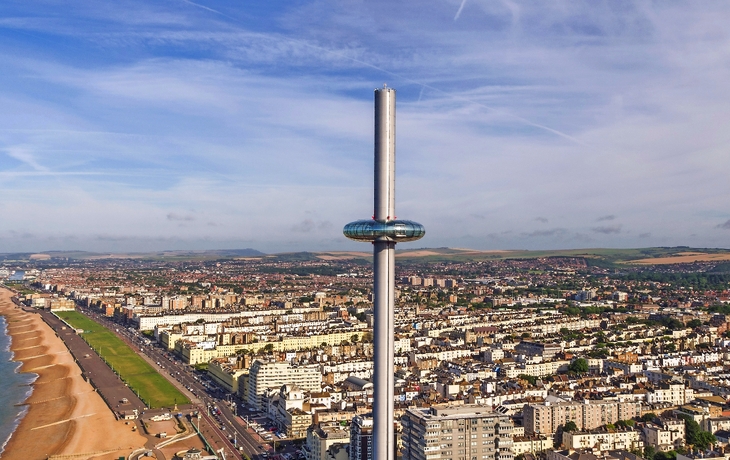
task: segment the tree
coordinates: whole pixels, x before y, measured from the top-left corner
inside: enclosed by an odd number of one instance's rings
[[[589,369],[587,360],[583,358],[578,358],[572,362],[569,366],[569,370],[575,373],[579,374],[583,374],[587,373]]]
[[[679,415],[680,418],[684,419],[685,425],[685,439],[687,444],[695,445],[696,438],[701,431],[699,424],[689,415]]]
[[[563,428],[563,432],[569,432],[578,431],[578,427],[574,421],[570,420],[571,421],[566,422]]]
[[[537,379],[537,377],[525,374],[521,374],[517,376],[519,377],[518,378],[526,381],[532,385],[536,385]]]
[[[357,334],[353,334],[351,337],[350,341],[354,344],[358,342],[359,340],[359,336]]]
[[[654,447],[650,445],[647,444],[644,448],[643,457],[647,460],[653,460],[655,456],[656,451]]]
[[[655,413],[653,413],[649,412],[651,413],[647,413],[641,416],[640,420],[643,422],[652,422],[657,417]]]
[[[263,347],[263,349],[266,353],[270,353],[273,351],[274,347],[274,345],[270,343]]]
[[[692,445],[703,450],[708,448],[712,444],[716,443],[717,441],[715,437],[712,433],[702,430],[698,423],[689,415],[680,415],[680,418],[684,419],[685,423],[685,439],[687,444]]]
[[[702,321],[698,319],[693,319],[687,323],[687,327],[692,328],[697,328],[701,326],[702,326]]]
[[[653,460],[676,460],[676,453],[675,451],[663,452],[660,451],[655,453]]]
[[[372,342],[373,340],[373,334],[370,332],[365,332],[362,337],[362,341],[365,342]]]
[[[703,450],[705,450],[711,446],[709,445],[715,444],[717,441],[716,437],[710,432],[706,431],[700,431],[695,437],[693,445]]]

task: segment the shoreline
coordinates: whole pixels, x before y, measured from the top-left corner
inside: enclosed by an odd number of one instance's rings
[[[13,371],[14,374],[25,374],[33,377],[26,383],[20,385],[28,387],[23,398],[14,403],[14,407],[18,407],[18,411],[14,416],[10,432],[7,434],[7,438],[1,440],[0,449],[0,458],[3,455],[15,432],[28,412],[28,407],[24,404],[31,396],[33,392],[33,383],[38,379],[38,374],[31,372],[24,373],[21,371],[22,363],[15,360],[15,354],[12,348],[12,338],[7,329],[7,321],[4,316],[0,315],[2,319],[2,328],[4,335],[8,338],[8,342],[2,351],[9,354],[9,362],[15,364]]]
[[[2,460],[25,459],[43,459],[56,455],[78,455],[104,459],[115,459],[143,446],[146,440],[141,434],[132,432],[130,426],[117,420],[94,388],[83,378],[79,367],[63,342],[38,314],[27,312],[16,306],[11,300],[12,292],[0,287],[0,315],[5,317],[13,362],[20,364],[15,372],[38,375],[29,386],[31,390],[22,405],[27,409],[9,438],[1,456]]]

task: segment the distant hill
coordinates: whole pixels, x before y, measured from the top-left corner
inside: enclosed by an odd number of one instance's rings
[[[399,258],[424,258],[435,261],[442,260],[464,261],[472,260],[516,259],[558,257],[579,257],[587,259],[595,264],[615,264],[652,265],[701,262],[711,262],[730,261],[730,250],[718,248],[660,247],[637,248],[623,249],[601,248],[555,250],[536,250],[478,251],[466,249],[455,249],[449,248],[408,250],[398,253]]]
[[[88,260],[111,259],[132,259],[155,260],[196,260],[229,259],[267,256],[263,252],[250,248],[243,249],[205,250],[196,251],[188,250],[176,250],[141,253],[102,253],[82,251],[48,251],[36,253],[0,253],[0,261],[11,262],[11,261],[52,260],[60,261],[65,260]]]
[[[460,262],[508,259],[526,259],[556,257],[576,257],[585,258],[595,265],[612,265],[616,264],[640,266],[703,262],[730,263],[730,250],[719,248],[693,248],[682,246],[620,249],[600,248],[553,250],[479,250],[460,248],[426,248],[397,250],[396,254],[400,263]],[[188,250],[175,250],[140,253],[102,253],[79,251],[48,251],[37,253],[12,253],[0,254],[0,262],[11,262],[117,259],[166,260],[208,260],[254,258],[283,262],[330,261],[346,261],[362,263],[372,260],[372,253],[364,251],[293,252],[269,254],[250,248],[242,249],[207,250],[194,251]]]
[[[658,265],[699,262],[717,262],[730,261],[730,250],[719,248],[692,248],[682,246],[674,247],[631,248],[627,249],[599,248],[554,250],[479,250],[459,248],[426,248],[397,250],[396,254],[399,261],[406,263],[451,262],[458,262],[512,259],[527,259],[557,257],[578,257],[588,259],[595,265],[608,264]],[[373,254],[362,252],[321,252],[316,254],[321,260],[340,260],[360,258],[371,258]]]

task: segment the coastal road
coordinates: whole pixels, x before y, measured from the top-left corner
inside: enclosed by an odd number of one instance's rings
[[[242,447],[245,455],[253,459],[260,459],[267,456],[271,448],[260,439],[258,435],[244,427],[245,422],[230,409],[227,402],[220,398],[225,393],[195,374],[191,367],[178,360],[176,356],[156,345],[149,344],[149,339],[137,331],[121,325],[102,315],[84,308],[80,308],[81,312],[102,324],[121,338],[136,352],[146,355],[150,363],[166,378],[189,394],[203,415],[204,423],[200,426],[206,436],[214,434],[210,440],[217,447],[225,446],[227,457],[234,452],[233,458],[242,458],[235,447]],[[237,446],[233,446],[232,439],[237,440]],[[211,415],[207,415],[210,409]]]

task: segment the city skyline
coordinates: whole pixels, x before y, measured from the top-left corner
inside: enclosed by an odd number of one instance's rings
[[[59,4],[10,2],[0,7],[0,52],[2,56],[0,132],[0,252],[60,250],[125,251],[251,247],[268,253],[295,250],[360,250],[360,245],[341,239],[340,224],[368,215],[372,180],[371,91],[385,82],[399,90],[399,213],[417,217],[430,231],[418,246],[493,249],[668,246],[727,247],[730,234],[729,186],[723,174],[729,166],[726,105],[729,101],[727,4],[706,2],[701,10],[688,3],[665,5],[573,2],[557,4],[455,0],[421,5],[306,3],[282,6],[256,4],[243,9],[230,2],[123,2],[108,6],[84,1]]]

